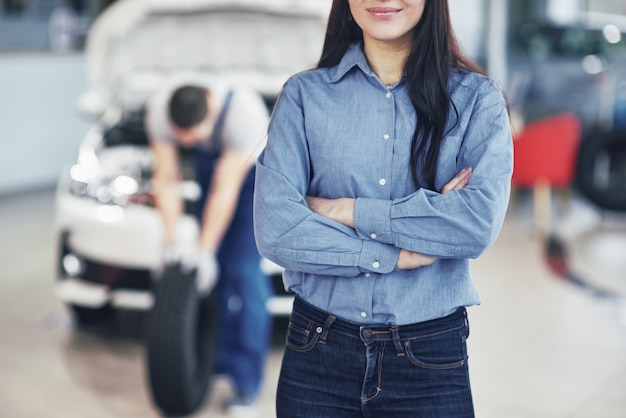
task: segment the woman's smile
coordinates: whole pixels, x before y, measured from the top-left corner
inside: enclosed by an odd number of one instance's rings
[[[397,15],[402,9],[391,8],[387,7],[375,7],[367,10],[372,17],[380,19],[390,19]]]
[[[395,0],[391,1],[373,0],[348,0],[350,14],[363,33],[366,50],[370,47],[368,43],[391,46],[395,49],[403,49],[410,44],[413,30],[421,19],[427,0]]]

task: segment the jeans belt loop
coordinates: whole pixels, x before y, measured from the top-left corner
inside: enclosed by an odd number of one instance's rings
[[[320,336],[320,342],[322,343],[326,343],[328,333],[331,327],[336,320],[337,319],[333,315],[329,315],[325,322],[323,326],[323,330]]]
[[[390,328],[390,332],[392,336],[392,340],[396,349],[398,357],[399,356],[405,356],[404,352],[400,338],[399,333],[399,329],[397,326],[393,326]]]

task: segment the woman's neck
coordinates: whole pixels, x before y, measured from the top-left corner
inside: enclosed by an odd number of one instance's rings
[[[370,40],[366,39],[364,43],[364,52],[371,68],[374,72],[385,85],[393,85],[400,81],[404,71],[404,66],[409,54],[409,45],[405,44],[395,44]]]

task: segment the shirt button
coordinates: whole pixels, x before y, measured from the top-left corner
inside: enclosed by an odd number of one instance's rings
[[[389,140],[390,136],[389,134],[384,134],[383,137],[384,140]]]
[[[389,99],[392,97],[392,93],[391,92],[387,92],[385,96],[388,100]]]
[[[361,312],[360,315],[362,318],[366,318],[368,316],[366,312]]]
[[[375,233],[371,233],[370,238],[375,240],[377,238],[377,234]]]
[[[380,185],[383,186],[386,184],[386,179],[380,179],[379,182]]]
[[[365,277],[369,278],[371,275],[371,273],[367,272],[369,273],[365,273]]]
[[[380,267],[380,263],[377,261],[373,263],[372,266],[374,269],[378,269]]]

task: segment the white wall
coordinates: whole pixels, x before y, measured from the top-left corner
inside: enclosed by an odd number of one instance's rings
[[[455,32],[466,52],[475,59],[482,59],[485,51],[483,43],[487,22],[487,18],[485,14],[485,0],[449,0],[451,18]]]
[[[0,53],[0,195],[25,191],[54,185],[61,169],[75,159],[79,144],[91,121],[81,119],[75,111],[75,99],[85,88],[84,59],[81,53],[57,54],[49,52]]]
[[[507,71],[506,54],[508,19],[508,0],[449,0],[452,23],[456,33],[466,52],[483,66],[490,76],[503,86],[507,86]]]

